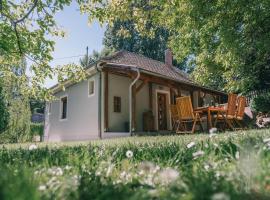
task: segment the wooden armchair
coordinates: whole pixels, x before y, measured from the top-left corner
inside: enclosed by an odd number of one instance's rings
[[[236,110],[236,108],[237,94],[233,94],[231,92],[228,96],[228,100],[227,107],[226,109],[222,110],[219,111],[215,117],[214,115],[215,121],[214,126],[216,126],[216,124],[221,122],[226,126],[233,130],[234,128],[233,124],[235,116]]]
[[[186,96],[184,97],[179,97],[176,99],[176,103],[179,121],[179,125],[177,129],[177,133],[185,133],[189,132],[194,133],[196,124],[199,122],[200,126],[200,127],[202,130],[203,131],[202,121],[200,115],[200,111],[194,111],[192,105],[190,96]],[[187,123],[193,123],[192,128],[191,132],[187,130]],[[181,128],[182,130],[178,129]]]
[[[172,130],[177,130],[179,127],[179,123],[180,123],[178,115],[177,106],[173,104],[171,104],[170,107],[171,116],[172,120]]]
[[[244,115],[245,113],[246,101],[246,97],[242,96],[239,96],[237,99],[237,108],[236,113],[234,119],[234,120],[239,127],[240,128],[234,128],[237,129],[241,129],[245,128],[245,124],[243,122]]]

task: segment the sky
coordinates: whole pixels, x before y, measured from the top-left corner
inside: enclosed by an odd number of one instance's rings
[[[64,10],[56,14],[55,18],[59,26],[64,29],[67,35],[65,38],[54,38],[55,43],[55,49],[53,53],[53,60],[51,63],[52,66],[67,64],[72,62],[77,63],[82,56],[86,54],[86,47],[89,46],[89,54],[91,54],[93,50],[101,51],[103,47],[102,40],[104,35],[105,27],[101,27],[97,21],[90,25],[88,23],[87,15],[81,15],[77,4],[73,2],[70,6],[65,7]],[[47,80],[45,84],[46,87],[50,87],[58,82],[55,80]]]

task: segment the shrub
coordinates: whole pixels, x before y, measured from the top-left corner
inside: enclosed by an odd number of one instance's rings
[[[251,103],[251,107],[253,111],[266,113],[270,112],[270,92],[263,94],[253,98]]]
[[[41,139],[43,135],[43,130],[44,126],[43,123],[31,123],[30,126],[30,134],[32,139],[34,136],[40,136]]]

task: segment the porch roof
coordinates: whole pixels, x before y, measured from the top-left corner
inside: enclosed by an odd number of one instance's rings
[[[127,51],[119,51],[114,54],[110,56],[103,58],[102,61],[107,62],[129,66],[130,65],[134,65],[141,69],[151,72],[159,74],[169,78],[170,79],[172,79],[184,82],[190,83],[194,83],[188,76],[188,74],[182,71],[174,66],[166,66],[166,64],[162,62],[149,58],[139,54]]]
[[[228,95],[225,92],[199,85],[189,78],[189,75],[178,68],[174,66],[166,66],[166,64],[162,62],[149,58],[139,54],[127,51],[119,51],[114,54],[110,56],[102,58],[100,62],[113,69],[117,69],[117,66],[121,66],[122,70],[123,68],[130,69],[130,66],[135,66],[141,70],[145,73],[150,73],[157,77],[161,77],[167,79],[182,83],[186,85],[207,91],[224,95]]]

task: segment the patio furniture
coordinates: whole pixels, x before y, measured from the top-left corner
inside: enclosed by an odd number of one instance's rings
[[[211,130],[209,129],[213,128],[212,121],[212,116],[213,114],[217,114],[219,111],[223,111],[225,109],[224,106],[225,105],[220,105],[215,107],[213,106],[198,107],[194,110],[196,111],[200,111],[202,114],[200,115],[206,115],[207,119],[207,130]]]
[[[203,131],[202,121],[200,115],[201,112],[199,111],[194,111],[192,105],[191,99],[190,96],[183,96],[185,97],[180,97],[176,98],[176,103],[179,121],[179,125],[176,132],[179,133],[186,133],[191,132],[189,133],[194,133],[196,124],[199,122],[200,127]],[[188,123],[192,123],[192,127],[191,131],[188,131],[187,126]],[[182,128],[182,130],[178,129],[181,128]]]
[[[179,123],[179,118],[177,108],[177,106],[173,104],[171,104],[170,107],[171,116],[172,120],[172,130],[176,130],[178,129],[180,124]]]
[[[227,107],[225,109],[218,111],[217,115],[215,117],[214,115],[215,121],[214,125],[216,126],[217,123],[222,123],[224,124],[224,128],[225,130],[226,126],[233,130],[234,130],[233,122],[234,122],[236,112],[237,94],[230,93],[228,96],[228,100]]]
[[[237,108],[234,120],[239,127],[240,128],[233,128],[236,129],[241,129],[246,128],[243,126],[245,126],[243,122],[243,120],[245,112],[246,101],[246,97],[242,96],[239,96],[237,99]]]

